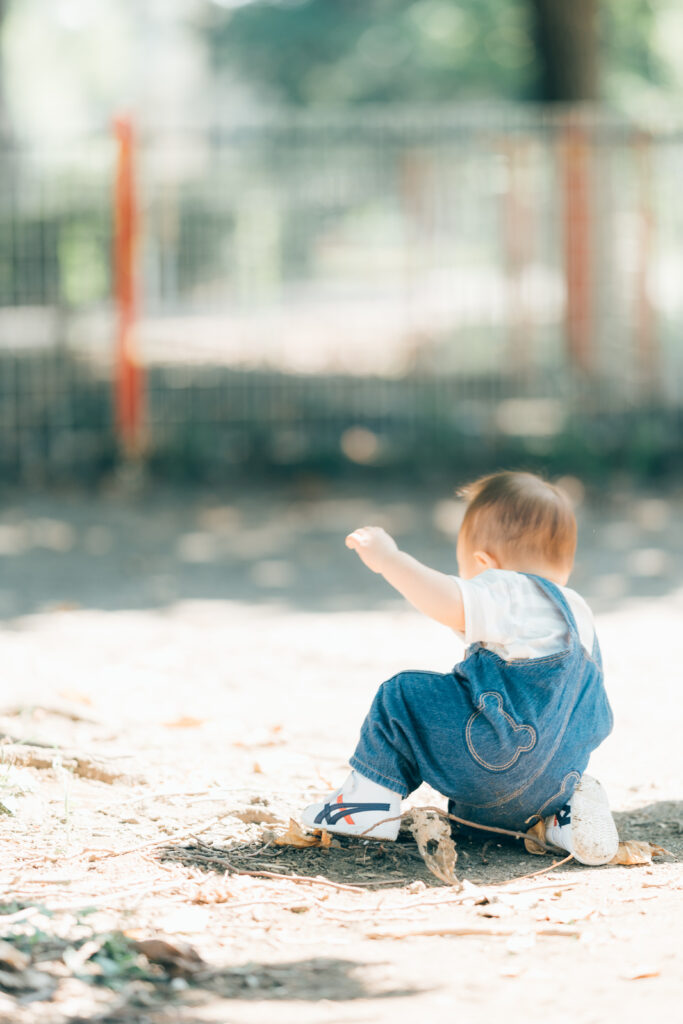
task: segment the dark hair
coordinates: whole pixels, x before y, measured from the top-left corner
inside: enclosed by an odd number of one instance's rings
[[[468,503],[461,529],[469,541],[495,555],[540,557],[551,565],[572,565],[575,553],[577,537],[577,526],[571,503],[565,492],[558,487],[531,473],[507,471],[485,476],[462,489],[461,493]]]

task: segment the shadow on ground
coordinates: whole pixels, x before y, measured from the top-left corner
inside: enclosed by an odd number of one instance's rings
[[[683,801],[660,801],[629,811],[614,814],[621,839],[629,839],[642,840],[665,847],[675,862],[683,862]]]
[[[251,962],[238,967],[204,972],[191,980],[192,1007],[197,1008],[206,999],[234,999],[255,1001],[290,1000],[317,1002],[323,1000],[338,1002],[362,999],[370,1000],[403,997],[416,994],[418,990],[411,988],[387,989],[363,978],[364,963],[349,960],[323,957],[280,963]],[[159,988],[156,993],[157,1001],[151,996],[146,1004],[132,993],[114,1010],[96,1011],[91,1015],[73,1018],[69,1024],[153,1024],[167,1020],[179,1021],[188,1019],[183,1012],[183,999]]]
[[[444,884],[428,870],[412,838],[401,838],[394,843],[341,838],[337,847],[325,849],[316,848],[302,849],[287,847],[280,850],[264,849],[262,841],[236,846],[193,844],[165,847],[160,854],[162,861],[171,861],[210,872],[233,874],[268,873],[275,875],[298,875],[324,879],[338,885],[361,886],[369,891],[392,887],[401,888],[418,881],[430,887],[439,887]],[[527,854],[519,842],[501,837],[492,838],[467,835],[456,837],[458,860],[456,869],[458,877],[479,884],[494,884],[507,882],[543,867],[542,861]],[[546,860],[548,868],[554,862]]]
[[[401,833],[396,843],[337,838],[332,848],[274,848],[260,841],[232,845],[204,843],[198,840],[188,844],[167,846],[160,851],[160,859],[211,872],[232,874],[299,875],[325,879],[336,884],[362,886],[370,891],[390,887],[403,887],[417,881],[436,888],[443,884],[427,869],[412,838],[406,833]],[[530,856],[518,840],[469,830],[455,835],[458,856],[457,877],[482,885],[507,883],[535,871],[549,870],[557,858]],[[640,839],[665,848],[677,862],[683,860],[683,802],[664,801],[615,815],[621,839]],[[580,864],[571,863],[563,866],[563,870],[584,870]]]
[[[381,579],[363,570],[344,547],[344,535],[362,523],[375,522],[386,527],[406,550],[444,572],[456,572],[455,541],[462,509],[454,500],[455,479],[421,489],[418,496],[404,483],[358,484],[319,480],[285,485],[186,490],[157,487],[135,496],[113,493],[56,495],[19,495],[0,504],[0,618],[7,619],[60,606],[109,610],[163,608],[182,600],[222,600],[284,605],[305,610],[340,611],[379,608],[401,601]],[[579,508],[580,542],[572,584],[597,611],[612,609],[629,597],[660,597],[677,589],[683,576],[683,523],[681,495],[674,493],[645,494],[615,489],[595,496]]]

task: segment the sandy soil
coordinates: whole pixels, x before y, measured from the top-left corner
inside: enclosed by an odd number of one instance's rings
[[[458,639],[409,609],[342,547],[344,533],[365,521],[383,522],[413,554],[440,568],[454,567],[453,542],[461,511],[445,488],[422,494],[384,485],[369,496],[310,480],[290,489],[181,494],[156,490],[127,499],[114,489],[98,495],[14,496],[0,509],[0,647],[3,669],[0,798],[9,813],[1,818],[2,934],[33,961],[13,971],[0,961],[0,1020],[14,1023],[82,1021],[233,1024],[429,1020],[527,1020],[531,1014],[556,1022],[629,1021],[679,1013],[681,993],[683,815],[679,688],[683,649],[683,499],[680,493],[639,493],[618,484],[581,505],[581,550],[573,583],[595,606],[616,722],[614,734],[596,754],[591,766],[611,795],[622,837],[651,841],[672,852],[649,865],[590,869],[528,855],[517,845],[487,837],[459,840],[458,876],[469,882],[463,891],[443,885],[427,871],[412,840],[383,844],[346,841],[330,849],[294,849],[275,846],[272,836],[312,797],[341,779],[363,715],[378,683],[403,667],[447,669],[462,655]],[[123,944],[163,935],[192,945],[205,964],[149,970],[114,950],[112,935]],[[439,797],[420,789],[412,802],[431,804]],[[405,935],[451,929],[472,934]]]

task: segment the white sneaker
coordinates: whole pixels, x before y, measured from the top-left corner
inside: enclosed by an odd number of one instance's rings
[[[401,798],[399,794],[367,779],[353,769],[342,787],[327,796],[323,801],[309,805],[302,812],[301,819],[304,825],[311,829],[319,829],[338,834],[394,841],[398,835]],[[388,817],[395,820],[385,821]]]
[[[569,801],[555,815],[545,819],[546,841],[572,854],[578,862],[591,867],[609,863],[616,854],[619,841],[616,826],[611,813],[606,793],[599,781],[588,775],[583,775]]]

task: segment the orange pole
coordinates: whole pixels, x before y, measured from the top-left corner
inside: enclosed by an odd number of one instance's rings
[[[565,134],[562,148],[563,166],[565,268],[567,294],[566,305],[566,330],[567,348],[571,366],[588,373],[593,365],[593,318],[590,172],[589,145],[584,133],[578,129],[570,127]]]
[[[117,327],[115,351],[114,382],[115,427],[118,440],[125,455],[133,456],[141,454],[143,439],[144,391],[144,375],[139,361],[135,336],[137,305],[136,256],[138,231],[138,220],[134,168],[134,135],[130,119],[122,117],[116,119],[114,126],[117,149],[114,203],[114,274]]]
[[[532,255],[533,237],[533,208],[528,199],[529,193],[528,177],[531,173],[527,156],[528,148],[524,141],[513,139],[502,144],[507,156],[509,168],[509,186],[504,196],[503,219],[503,228],[507,281],[510,295],[509,338],[510,363],[521,376],[525,377],[531,366],[532,323],[523,289],[524,270]]]
[[[658,375],[658,355],[655,316],[648,290],[648,275],[653,253],[654,221],[652,195],[653,191],[652,180],[651,136],[644,131],[635,136],[635,153],[637,162],[640,214],[640,230],[636,290],[636,323],[639,385],[649,398],[656,388]]]

